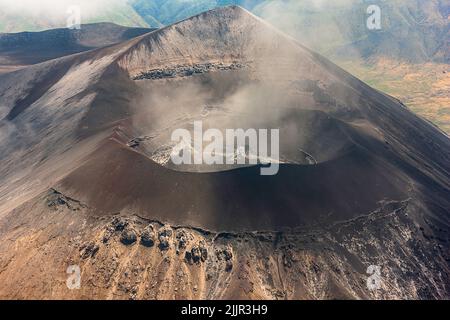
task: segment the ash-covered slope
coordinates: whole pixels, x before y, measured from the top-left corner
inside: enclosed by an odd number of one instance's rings
[[[449,296],[448,280],[450,160],[450,139],[432,125],[414,115],[398,101],[371,88],[239,7],[227,7],[210,11],[121,44],[36,65],[20,71],[0,76],[1,135],[0,156],[2,161],[0,199],[2,254],[0,279],[9,279],[0,294],[5,297],[22,296],[16,289],[23,279],[14,272],[23,268],[29,251],[41,252],[47,240],[49,253],[56,259],[47,269],[66,268],[63,263],[76,262],[89,269],[83,293],[65,292],[61,282],[55,292],[56,297],[92,296],[123,298],[179,297],[190,298],[289,298],[378,297],[443,298]],[[259,175],[259,167],[217,166],[210,168],[200,165],[178,167],[165,160],[172,149],[170,134],[177,128],[191,129],[195,120],[202,120],[206,128],[280,128],[280,174],[271,177]],[[371,264],[384,265],[389,276],[381,292],[371,292],[361,286],[366,267]],[[155,231],[155,247],[148,258],[129,231],[144,237],[144,227],[151,222],[158,230],[165,222],[175,226],[171,233],[164,229]],[[154,286],[129,287],[130,281],[120,275],[128,269],[139,279],[159,278]],[[107,227],[117,213],[130,219],[131,231]],[[214,254],[190,264],[189,255],[198,251],[200,244]],[[40,239],[13,253],[9,244],[33,238],[39,229]],[[50,296],[35,283],[26,286],[30,296]],[[185,247],[174,233],[181,228],[193,234]],[[188,277],[190,294],[179,295],[184,282],[177,267]],[[266,262],[262,254],[266,250],[262,243],[273,248]],[[233,259],[223,252],[228,245],[235,248]],[[437,258],[431,263],[424,253],[431,253]],[[52,282],[51,277],[39,275],[44,283]],[[167,268],[160,264],[158,258],[174,267]],[[303,268],[313,268],[304,274],[295,270]],[[110,257],[117,268],[108,268]],[[221,278],[222,284],[207,282]],[[53,224],[55,212],[62,213]],[[92,268],[100,263],[101,272]],[[113,254],[118,249],[123,256]],[[343,271],[346,277],[338,280]]]

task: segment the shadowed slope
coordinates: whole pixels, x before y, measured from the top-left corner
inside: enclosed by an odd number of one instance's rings
[[[186,224],[219,231],[256,230],[274,230],[304,226],[324,222],[330,223],[350,219],[360,215],[369,213],[381,205],[382,200],[406,200],[404,189],[406,185],[404,180],[396,175],[395,171],[371,159],[362,150],[354,150],[341,158],[316,166],[283,165],[278,175],[272,177],[260,176],[258,167],[213,173],[186,173],[169,170],[162,167],[136,152],[110,141],[93,155],[87,162],[63,180],[60,188],[66,193],[83,200],[90,206],[97,209],[100,215],[115,212],[129,212],[148,218],[153,218],[175,224]]]

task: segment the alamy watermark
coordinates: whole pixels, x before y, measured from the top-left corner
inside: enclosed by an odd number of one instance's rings
[[[373,4],[372,4],[367,7],[366,13],[369,15],[366,21],[366,25],[369,30],[381,30],[382,26],[382,17],[381,10],[380,6]]]
[[[72,265],[67,268],[66,273],[69,274],[69,275],[66,281],[66,285],[68,289],[73,290],[80,289],[81,287],[81,270],[79,266],[77,265]]]
[[[261,175],[275,175],[278,173],[280,160],[279,151],[279,129],[225,129],[225,138],[222,131],[218,129],[209,129],[203,132],[203,125],[202,121],[194,121],[193,137],[188,129],[177,129],[172,133],[171,140],[177,145],[173,148],[170,156],[174,165],[225,165],[253,165],[262,164],[261,171]]]
[[[367,279],[367,287],[370,291],[374,291],[380,289],[381,287],[381,267],[379,266],[374,265],[370,265],[367,269],[366,273],[370,276]]]

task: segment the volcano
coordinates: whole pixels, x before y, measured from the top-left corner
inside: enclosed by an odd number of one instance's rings
[[[450,297],[449,280],[450,138],[430,123],[413,114],[399,101],[372,88],[238,6],[215,9],[118,44],[41,63],[0,76],[0,155],[2,163],[0,170],[0,298],[211,299],[281,299],[384,298],[440,299]],[[206,128],[267,128],[280,130],[280,169],[276,176],[260,176],[260,166],[192,165],[176,166],[167,161],[172,150],[171,133],[178,128],[190,128],[194,121],[202,121]],[[66,267],[76,265],[83,269],[80,290],[69,290],[66,285]],[[382,279],[378,289],[372,290],[366,286],[368,266],[380,266]]]

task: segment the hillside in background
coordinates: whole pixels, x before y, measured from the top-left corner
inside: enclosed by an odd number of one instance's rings
[[[448,13],[450,6],[448,0],[413,0],[371,1],[370,4],[377,4],[381,10],[381,30],[369,30],[366,25],[368,2],[353,0],[340,0],[314,7],[314,1],[306,1],[290,1],[284,2],[268,1],[258,6],[254,10],[266,19],[301,41],[308,46],[331,58],[340,59],[376,59],[380,57],[389,57],[410,62],[449,62],[450,56],[448,38],[450,28]]]
[[[25,66],[35,64],[56,58],[68,55],[103,47],[122,42],[154,30],[149,28],[135,28],[125,27],[109,23],[100,23],[94,24],[82,25],[80,30],[73,30],[65,28],[38,32],[27,32],[4,34],[0,34],[0,73],[21,68]]]
[[[140,15],[124,0],[80,0],[76,1],[62,0],[42,0],[38,1],[26,0],[2,0],[0,3],[0,33],[14,33],[28,31],[42,31],[57,28],[63,28],[67,26],[67,22],[70,15],[67,11],[72,5],[79,4],[81,11],[81,24],[87,24],[105,22],[109,22],[128,27],[148,27],[148,25]]]

